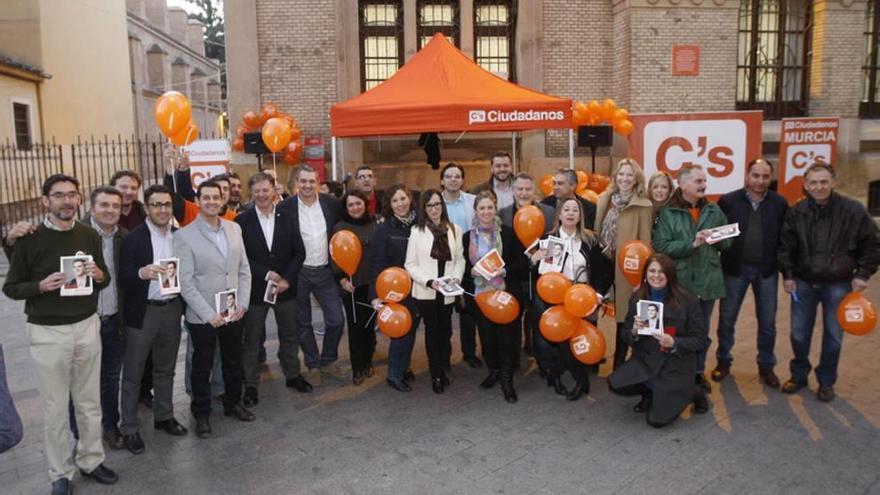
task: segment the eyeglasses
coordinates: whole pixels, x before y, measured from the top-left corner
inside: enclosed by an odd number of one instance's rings
[[[79,191],[74,191],[66,193],[61,192],[57,192],[49,194],[50,198],[58,200],[65,199],[75,199],[79,197]]]
[[[430,209],[443,207],[442,206],[443,202],[436,202],[432,203],[429,203],[425,205],[426,209]]]
[[[161,209],[171,209],[172,207],[172,203],[170,202],[163,202],[161,203],[148,203],[148,206],[152,208]]]

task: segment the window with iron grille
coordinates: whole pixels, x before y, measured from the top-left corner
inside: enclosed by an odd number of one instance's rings
[[[474,0],[473,5],[474,14],[475,56],[475,61],[484,68],[507,80],[516,82],[515,45],[516,17],[516,0]]]
[[[867,5],[864,29],[865,48],[864,53],[863,76],[863,86],[860,107],[860,117],[880,117],[880,95],[878,95],[880,82],[878,78],[878,48],[880,48],[880,38],[878,34],[880,30],[880,0],[870,0]]]
[[[30,105],[23,103],[13,102],[13,109],[14,128],[16,144],[18,149],[27,150],[31,149],[33,143],[32,141],[30,121]]]
[[[361,58],[361,90],[365,91],[373,88],[393,75],[404,64],[403,33],[403,12],[401,0],[360,0],[359,5],[360,52]]]
[[[417,36],[420,49],[426,45],[437,32],[443,33],[449,41],[459,48],[460,44],[460,27],[459,4],[458,0],[417,0]]]
[[[808,83],[812,21],[812,2],[808,0],[742,0],[739,11],[736,104],[737,110],[759,109],[764,111],[764,119],[769,120],[806,115],[808,108]]]

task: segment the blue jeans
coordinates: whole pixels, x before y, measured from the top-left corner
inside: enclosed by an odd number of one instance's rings
[[[119,398],[120,392],[121,372],[124,359],[125,347],[121,329],[121,323],[118,313],[107,320],[101,320],[100,325],[101,347],[100,388],[100,400],[102,412],[102,428],[105,433],[117,429],[120,418]],[[78,432],[72,399],[69,403],[70,419],[70,426],[74,436],[78,438]]]
[[[23,425],[15,406],[7,384],[5,362],[3,355],[2,345],[0,345],[0,453],[7,451],[16,445],[21,441],[23,434]]]
[[[319,269],[301,268],[297,282],[297,314],[300,336],[300,345],[303,351],[305,364],[310,369],[328,365],[336,361],[338,356],[338,347],[343,333],[344,321],[343,310],[339,295],[339,286],[329,265]],[[310,294],[314,294],[320,305],[324,316],[325,330],[323,341],[323,349],[319,351],[312,324]]]
[[[703,322],[707,331],[707,336],[709,330],[711,327],[711,318],[716,300],[714,299],[707,300],[699,299],[701,310],[703,317]],[[705,372],[705,363],[708,349],[711,344],[711,339],[707,337],[707,347],[704,349],[696,353],[697,363],[696,373],[701,374]]]
[[[776,272],[767,277],[762,277],[760,266],[743,264],[738,277],[725,276],[726,298],[720,301],[720,316],[718,328],[718,348],[716,352],[716,358],[719,363],[732,363],[733,359],[731,352],[735,342],[735,324],[749,285],[753,291],[758,323],[757,346],[758,351],[757,362],[759,368],[771,368],[776,365],[776,358],[774,353],[776,333],[775,321],[777,308],[778,276]]]
[[[388,365],[387,376],[389,380],[396,381],[402,381],[405,371],[410,368],[411,357],[416,335],[416,331],[419,325],[421,317],[412,299],[408,298],[403,303],[411,313],[412,321],[412,326],[409,332],[405,336],[394,339],[390,339],[388,355]]]
[[[824,387],[833,386],[837,378],[837,370],[842,344],[843,331],[837,320],[836,311],[841,300],[851,289],[851,282],[839,282],[824,284],[812,284],[795,278],[797,300],[792,296],[791,311],[791,341],[794,357],[789,364],[793,381],[805,384],[811,369],[809,359],[810,347],[816,316],[817,306],[821,302],[823,310],[823,327],[822,344],[819,365],[815,370],[819,385]]]

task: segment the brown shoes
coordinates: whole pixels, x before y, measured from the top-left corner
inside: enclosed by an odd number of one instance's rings
[[[780,382],[778,377],[774,372],[772,368],[759,368],[759,376],[763,383],[769,387],[776,389],[780,388]]]
[[[724,362],[718,362],[715,368],[711,373],[711,379],[716,382],[720,382],[727,377],[730,373],[730,363]]]
[[[802,388],[806,386],[806,383],[802,382],[795,381],[794,379],[789,379],[782,385],[781,389],[783,393],[790,394],[794,394]]]

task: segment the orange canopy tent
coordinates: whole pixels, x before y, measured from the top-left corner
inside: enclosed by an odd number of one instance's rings
[[[429,132],[471,132],[516,131],[547,128],[571,128],[571,100],[547,95],[509,82],[484,69],[461,52],[441,34],[437,33],[426,46],[417,53],[390,78],[372,89],[346,101],[333,106],[330,113],[334,158],[333,171],[335,176],[335,145],[337,137],[357,137],[410,134]]]

